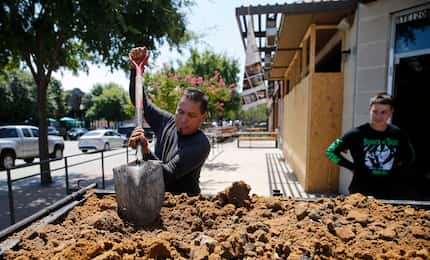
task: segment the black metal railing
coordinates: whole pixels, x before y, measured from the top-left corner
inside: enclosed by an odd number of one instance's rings
[[[69,170],[70,168],[97,161],[101,160],[102,189],[105,189],[105,181],[104,160],[108,158],[124,154],[124,151],[113,153],[105,156],[105,150],[101,150],[91,153],[81,153],[68,156],[65,156],[62,158],[51,159],[38,162],[22,164],[11,168],[6,169],[7,178],[8,196],[9,208],[10,222],[12,226],[15,222],[15,211],[13,193],[13,183],[34,177],[41,176],[41,172],[37,173],[28,175],[18,178],[12,179],[11,174],[12,171],[15,170],[33,166],[48,162],[49,163],[56,161],[64,160],[64,166],[56,168],[50,170],[51,173],[56,171],[65,170],[65,177],[66,195],[76,190],[70,188],[69,179]],[[77,163],[69,164],[69,159],[76,157],[92,155],[96,154],[100,152],[100,157],[83,161]],[[127,146],[125,153],[126,155],[126,164],[129,160],[129,150]]]

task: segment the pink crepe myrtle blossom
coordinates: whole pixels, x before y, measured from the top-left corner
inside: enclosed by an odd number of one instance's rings
[[[190,75],[186,75],[184,78],[184,80],[190,83],[192,83],[192,81],[193,77]]]
[[[220,78],[219,83],[220,87],[225,87],[226,85],[223,78]]]

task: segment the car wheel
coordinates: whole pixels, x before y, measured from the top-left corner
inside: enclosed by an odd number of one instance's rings
[[[85,153],[89,150],[84,149],[80,151],[84,152],[82,153]]]
[[[35,158],[26,158],[23,160],[27,163],[32,163],[33,162]]]
[[[50,154],[50,158],[54,159],[58,159],[63,157],[63,148],[62,150],[61,146],[56,145],[54,148],[54,149],[53,153]]]
[[[59,159],[63,158],[63,149],[59,148],[61,147],[56,147],[54,150],[54,157],[55,159]]]
[[[105,143],[104,145],[104,149],[105,151],[109,151],[110,149],[110,144],[109,143]]]
[[[15,156],[13,153],[9,152],[4,152],[0,157],[0,169],[4,170],[5,169],[11,168],[15,166]]]

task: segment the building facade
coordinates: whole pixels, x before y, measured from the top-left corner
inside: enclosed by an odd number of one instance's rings
[[[277,33],[275,41],[263,40],[259,45],[262,55],[271,98],[269,104],[271,112],[271,126],[280,130],[280,137],[285,159],[307,192],[326,192],[335,191],[346,194],[352,175],[348,170],[336,166],[325,157],[325,150],[330,143],[344,132],[369,120],[368,103],[370,97],[380,92],[387,92],[393,95],[396,101],[396,107],[392,122],[407,132],[416,151],[416,161],[411,170],[411,178],[416,178],[418,183],[427,183],[430,177],[430,169],[425,162],[429,158],[425,150],[430,144],[422,124],[430,110],[426,104],[429,94],[428,81],[430,77],[430,1],[418,0],[386,0],[346,1],[319,1],[237,8],[236,14],[242,34],[247,30],[242,26],[241,17],[252,15],[259,23],[262,17],[276,18]],[[255,31],[257,39],[265,37],[265,27]]]

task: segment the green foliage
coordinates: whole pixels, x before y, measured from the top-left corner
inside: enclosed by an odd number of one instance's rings
[[[99,119],[105,119],[109,122],[116,121],[120,121],[131,118],[130,109],[131,103],[128,98],[126,91],[114,83],[110,83],[104,87],[101,94],[93,98],[93,103],[87,112],[86,115],[87,118],[92,120]]]
[[[195,87],[203,91],[209,97],[208,108],[208,113],[209,119],[215,118],[221,115],[224,107],[224,103],[230,101],[233,90],[231,86],[227,86],[224,81],[219,72],[215,71],[213,76],[207,80],[200,76],[184,75],[179,72],[173,73],[166,68],[163,71],[154,74],[146,76],[145,84],[147,87],[147,92],[150,99],[159,107],[173,113],[175,112],[177,104],[184,90],[189,87]]]
[[[52,73],[63,67],[76,72],[81,69],[88,70],[87,62],[104,63],[113,68],[129,69],[128,52],[134,46],[145,46],[152,51],[157,44],[166,41],[172,45],[178,46],[189,36],[186,32],[185,23],[185,14],[182,9],[191,3],[185,0],[142,1],[138,0],[97,0],[91,1],[57,0],[48,1],[32,0],[16,0],[14,1],[3,1],[0,5],[0,69],[16,64],[18,60],[24,62],[29,69],[37,86],[38,117],[42,119],[39,123],[41,138],[39,138],[39,152],[41,161],[48,160],[47,121],[47,91]],[[51,182],[49,163],[41,163],[42,183],[47,184]]]
[[[225,103],[224,108],[224,118],[228,120],[234,120],[239,118],[239,112],[241,108],[241,95],[236,91],[235,90],[232,94],[230,101]]]
[[[36,104],[35,87],[30,75],[22,71],[16,71],[9,74],[8,88],[11,102],[7,106],[6,111],[8,111],[9,117],[13,121],[17,123],[19,122],[23,122],[27,120],[33,121],[37,119],[36,111]]]
[[[240,71],[238,61],[230,58],[225,55],[220,55],[208,50],[206,50],[201,53],[199,53],[197,49],[191,49],[190,52],[191,54],[189,59],[185,63],[180,66],[179,71],[195,75],[199,75],[206,79],[211,77],[214,75],[214,71],[218,71],[223,78],[226,84],[236,84],[238,81],[238,76],[237,76]]]
[[[38,108],[36,86],[31,76],[28,72],[21,70],[17,70],[13,71],[4,71],[3,75],[0,76],[0,97],[2,101],[0,104],[0,124],[21,123],[37,124],[38,120],[37,109]],[[64,109],[63,92],[61,84],[58,80],[54,79],[50,84],[47,103],[48,107],[48,117],[58,118],[64,115]]]
[[[240,105],[240,95],[235,91],[237,80],[237,74],[239,70],[237,61],[229,58],[223,55],[216,54],[207,50],[201,54],[196,50],[192,48],[190,58],[176,70],[166,67],[158,72],[151,75],[145,75],[145,82],[149,96],[157,106],[173,113],[175,112],[177,103],[185,88],[193,86],[200,89],[208,95],[209,99],[208,107],[210,120],[216,119],[221,117],[236,118]],[[227,79],[223,77],[226,75]]]
[[[165,69],[160,72],[152,74],[145,74],[145,85],[150,85],[147,92],[149,97],[155,105],[169,112],[174,114],[176,109],[177,103],[182,93],[179,87],[181,83],[178,78],[171,77],[171,72]]]
[[[63,93],[64,93],[62,87],[61,82],[55,79],[51,80],[50,85],[48,89],[48,117],[56,118],[60,118],[65,115],[66,111],[66,108],[64,100],[65,100]]]
[[[0,57],[17,56],[30,63],[30,55],[36,55],[35,63],[46,65],[46,69],[55,71],[61,67],[66,67],[75,71],[86,68],[86,61],[102,62],[116,68],[128,69],[128,51],[134,46],[145,46],[151,50],[155,49],[156,43],[162,43],[166,41],[176,47],[189,37],[185,27],[185,8],[191,5],[190,1],[177,0],[147,1],[134,0],[130,1],[120,0],[75,1],[71,0],[61,1],[18,0],[16,1],[5,1],[0,7],[0,38],[2,39],[0,47]]]
[[[267,121],[268,117],[268,112],[267,105],[265,104],[261,104],[254,107],[252,107],[247,110],[241,110],[239,113],[239,118],[245,126],[251,126],[259,122],[263,122]]]

